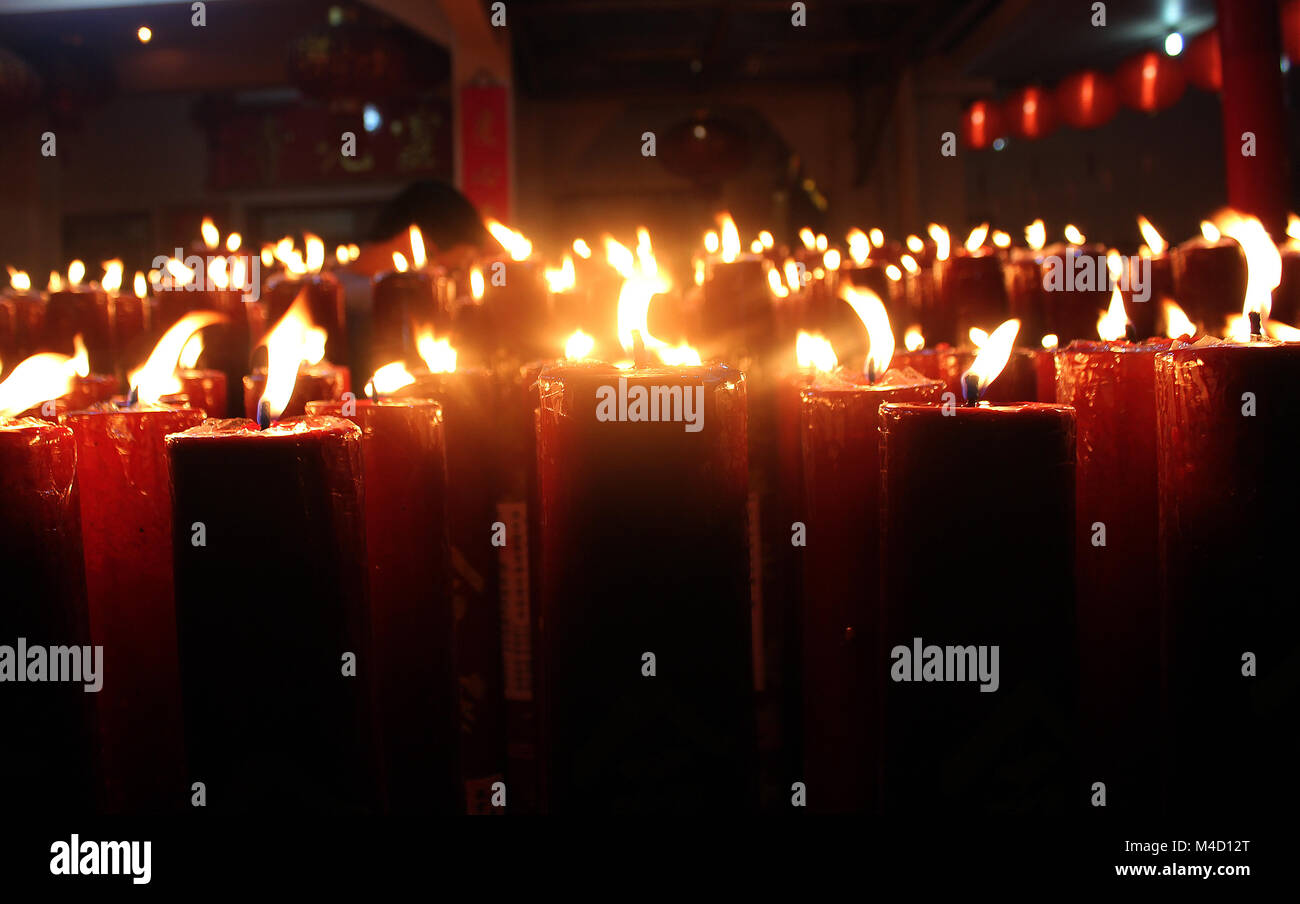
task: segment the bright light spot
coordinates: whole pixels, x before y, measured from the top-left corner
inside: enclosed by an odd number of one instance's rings
[[[372,104],[366,104],[363,108],[363,113],[362,118],[365,131],[374,133],[382,126],[382,116],[376,106]]]
[[[993,151],[1002,151],[1006,146],[1006,139],[999,137],[994,140],[992,144]]]
[[[1173,32],[1166,37],[1164,44],[1165,53],[1171,57],[1177,56],[1182,52],[1184,45],[1183,36],[1177,32]]]
[[[152,37],[152,30],[147,26],[142,26],[138,27],[137,34],[138,40],[142,43],[146,44],[149,43]]]

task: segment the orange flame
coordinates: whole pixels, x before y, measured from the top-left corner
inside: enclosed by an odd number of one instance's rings
[[[425,247],[421,232],[417,225],[412,224],[408,230],[409,238],[412,252],[411,261],[412,267],[416,269],[421,269],[426,266],[427,260]]]
[[[1281,257],[1277,247],[1258,219],[1252,216],[1245,216],[1229,211],[1215,217],[1215,225],[1220,232],[1238,243],[1245,255],[1247,268],[1247,287],[1243,301],[1242,314],[1259,313],[1262,322],[1268,319],[1271,309],[1273,290],[1279,285],[1281,278]]]
[[[968,253],[973,253],[979,249],[983,244],[989,232],[989,224],[986,222],[972,229],[965,243],[965,248]]]
[[[210,217],[204,217],[201,224],[201,233],[203,242],[208,250],[214,250],[219,246],[220,240],[219,232],[213,221]]]
[[[945,227],[931,222],[927,227],[927,231],[936,245],[936,259],[940,261],[946,261],[950,255],[951,243],[949,231]]]
[[[829,340],[819,333],[811,333],[801,330],[797,333],[796,346],[796,359],[798,368],[809,369],[820,372],[833,372],[838,365],[838,359]]]
[[[19,363],[4,381],[0,383],[0,416],[15,416],[46,401],[66,395],[74,388],[76,377],[80,374],[75,359],[55,353],[41,353],[32,356]]]
[[[588,359],[591,355],[594,349],[595,342],[593,337],[578,328],[566,341],[564,353],[564,358],[572,361]]]
[[[123,275],[123,262],[119,259],[113,259],[102,263],[105,272],[100,284],[106,293],[117,294],[121,288]]]
[[[1165,251],[1167,244],[1153,224],[1144,216],[1139,215],[1137,219],[1139,229],[1146,244],[1150,249],[1152,253],[1158,255]]]
[[[799,237],[806,250],[811,251],[816,250],[816,237],[812,230],[808,227],[804,227],[799,230]]]
[[[558,294],[573,291],[576,285],[576,272],[573,259],[569,254],[565,254],[562,265],[559,269],[546,268],[544,274],[550,292]]]
[[[1069,244],[1077,246],[1082,245],[1086,242],[1086,236],[1076,227],[1072,224],[1067,224],[1063,231],[1064,237]]]
[[[723,262],[733,262],[739,257],[741,250],[741,243],[736,225],[729,212],[723,212],[718,217],[721,247],[721,258]]]
[[[1181,307],[1173,301],[1166,300],[1163,304],[1163,310],[1166,326],[1165,333],[1168,338],[1179,338],[1183,336],[1191,337],[1196,335],[1197,329]]]
[[[484,221],[487,229],[514,261],[524,261],[532,254],[532,243],[524,237],[522,233],[513,230],[495,219],[490,218]]]
[[[994,330],[980,348],[970,368],[962,376],[963,393],[968,402],[974,401],[968,395],[968,383],[973,378],[976,384],[976,397],[982,396],[986,389],[1004,369],[1010,358],[1020,326],[1019,319],[1009,319]]]
[[[924,242],[918,235],[910,234],[906,240],[906,244],[909,250],[914,254],[921,254],[924,249]]]
[[[905,349],[910,352],[920,351],[925,345],[925,339],[923,334],[919,325],[912,325],[905,330],[904,343]]]
[[[426,366],[431,373],[444,373],[455,372],[457,365],[457,351],[450,344],[448,338],[435,339],[434,333],[431,327],[427,327],[419,332],[417,336],[417,351]]]
[[[1025,228],[1025,236],[1027,245],[1034,251],[1038,251],[1042,250],[1046,242],[1046,230],[1044,221],[1040,218],[1035,220]]]
[[[238,251],[242,243],[242,238],[239,232],[234,232],[229,234],[225,243],[227,252],[232,254]]]
[[[71,287],[75,287],[79,286],[86,273],[85,263],[78,259],[71,262],[68,268],[67,275],[68,283]]]
[[[169,328],[159,340],[144,365],[128,374],[128,384],[137,391],[139,402],[150,403],[158,402],[163,395],[181,391],[181,384],[176,373],[182,353],[192,338],[198,335],[198,331],[212,324],[228,320],[223,314],[209,311],[189,312]]]
[[[878,295],[869,289],[847,285],[841,288],[840,297],[850,305],[867,330],[869,342],[866,371],[869,377],[874,378],[884,374],[887,369],[895,351],[895,341],[884,304]]]
[[[31,281],[29,276],[26,272],[16,270],[10,266],[6,266],[10,281],[10,285],[13,290],[17,292],[28,292],[31,288]]]
[[[589,259],[592,255],[592,250],[586,241],[581,238],[576,238],[572,244],[573,251],[580,257],[584,259]]]
[[[306,251],[305,264],[307,272],[318,273],[323,268],[325,257],[325,247],[323,241],[318,237],[310,233],[304,233]]]
[[[857,266],[862,266],[870,255],[872,244],[869,236],[860,229],[854,228],[849,231],[846,236],[850,257]]]
[[[391,253],[395,271],[403,274],[409,270],[409,265],[405,256],[402,252],[395,250]]]
[[[471,297],[476,301],[481,301],[485,293],[485,282],[482,270],[478,266],[471,269],[469,279],[470,283]]]
[[[1059,337],[1054,333],[1044,334],[1041,340],[1041,345],[1044,350],[1053,350],[1059,347]]]
[[[1112,294],[1109,308],[1098,320],[1097,329],[1100,339],[1110,342],[1124,338],[1128,321],[1120,289],[1117,285]]]
[[[260,402],[267,404],[272,419],[278,418],[283,412],[291,399],[300,367],[307,357],[310,331],[314,328],[310,316],[305,293],[301,293],[263,340],[268,352],[267,378]]]
[[[374,373],[365,388],[366,394],[372,397],[377,393],[384,394],[395,392],[400,389],[415,382],[416,378],[408,372],[403,361],[395,360],[378,368]]]

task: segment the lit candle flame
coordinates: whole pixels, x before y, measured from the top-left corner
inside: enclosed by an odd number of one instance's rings
[[[83,261],[77,260],[73,260],[69,266],[67,274],[68,284],[72,287],[78,287],[85,275],[86,269]]]
[[[1072,224],[1067,224],[1063,231],[1064,236],[1067,242],[1072,245],[1083,245],[1086,240],[1085,235],[1076,227]]]
[[[26,272],[16,270],[10,266],[6,266],[9,277],[11,288],[17,292],[28,292],[31,288],[31,281],[29,276]]]
[[[783,284],[781,272],[774,267],[767,271],[766,275],[769,288],[773,295],[778,298],[783,298],[788,297],[790,290]]]
[[[74,337],[74,354],[70,360],[69,365],[78,377],[87,377],[90,371],[88,352],[84,342],[82,334],[78,333]]]
[[[968,337],[971,344],[975,349],[980,349],[988,339],[988,332],[978,327],[971,327],[968,331]]]
[[[829,246],[827,237],[823,234],[818,233],[815,238],[815,247],[818,252],[825,252]]]
[[[196,271],[188,267],[176,258],[170,258],[163,267],[169,275],[174,286],[182,287],[191,283],[196,279]]]
[[[1158,255],[1165,251],[1167,244],[1153,224],[1144,216],[1139,215],[1137,219],[1139,229],[1145,242],[1152,254]]]
[[[847,285],[841,288],[840,297],[850,305],[868,332],[869,348],[866,365],[866,373],[872,381],[885,373],[894,354],[895,342],[885,306],[879,296],[869,289]]]
[[[449,341],[446,337],[439,339],[435,338],[432,328],[426,328],[417,335],[417,351],[430,373],[444,373],[455,372],[457,365],[457,350],[451,346]]]
[[[1041,345],[1044,350],[1053,350],[1059,347],[1059,337],[1054,333],[1044,334],[1041,340]]]
[[[815,235],[809,227],[804,227],[799,230],[799,237],[806,250],[811,251],[816,250],[816,239]]]
[[[528,259],[532,252],[532,244],[522,233],[515,231],[496,220],[490,218],[485,221],[486,228],[514,261],[523,261]]]
[[[774,237],[771,231],[761,230],[758,237],[761,244],[764,249],[772,249],[774,246]]]
[[[1273,291],[1281,282],[1281,258],[1279,250],[1259,220],[1252,216],[1245,216],[1229,211],[1216,216],[1215,225],[1219,232],[1237,242],[1245,255],[1247,271],[1247,285],[1242,308],[1243,318],[1253,313],[1259,315],[1261,323],[1268,320],[1271,309]]]
[[[723,212],[718,216],[719,230],[721,245],[721,258],[723,262],[733,262],[739,257],[741,250],[741,244],[736,224],[729,213]]]
[[[1175,339],[1185,336],[1192,337],[1196,335],[1197,331],[1196,327],[1180,306],[1172,301],[1166,300],[1163,304],[1163,311],[1166,325],[1165,333],[1168,338]]]
[[[1035,220],[1025,228],[1025,236],[1027,245],[1034,251],[1038,251],[1042,250],[1046,242],[1046,228],[1043,220],[1040,218]]]
[[[1098,320],[1097,329],[1100,339],[1111,343],[1125,337],[1128,321],[1121,293],[1118,285],[1112,293],[1109,308]]]
[[[909,234],[906,240],[906,244],[909,250],[914,254],[921,254],[924,249],[924,241],[918,236],[914,234]]]
[[[485,282],[482,270],[478,266],[471,269],[469,279],[470,283],[471,297],[476,301],[481,301],[485,293]]]
[[[123,274],[123,262],[118,259],[103,262],[104,275],[101,281],[102,289],[111,294],[117,294],[121,289]]]
[[[578,329],[565,341],[564,358],[572,361],[588,359],[594,350],[595,341],[593,337]]]
[[[869,257],[872,245],[869,236],[860,229],[854,228],[848,232],[846,237],[850,257],[857,266],[862,266]]]
[[[973,253],[979,249],[984,243],[989,231],[989,224],[986,222],[972,229],[965,243],[965,248],[968,253]]]
[[[178,360],[178,368],[186,370],[191,370],[195,368],[204,350],[204,343],[201,332],[196,331],[189,338],[181,350]]]
[[[263,266],[269,268],[273,265],[276,260],[274,246],[266,245],[261,250],[260,255]]]
[[[888,278],[892,281],[898,281],[902,279],[902,272],[900,268],[891,263],[886,266],[885,271]]]
[[[1210,243],[1216,243],[1220,241],[1221,237],[1220,231],[1215,224],[1207,220],[1201,222],[1200,227],[1204,240]]]
[[[392,258],[395,271],[400,273],[404,273],[408,271],[409,267],[408,261],[402,252],[395,250],[392,253]]]
[[[214,250],[220,245],[220,237],[219,232],[213,221],[210,217],[204,217],[201,224],[201,233],[203,242],[208,250]]]
[[[20,362],[0,385],[0,416],[16,416],[42,403],[68,394],[75,387],[75,380],[79,373],[74,359],[55,353],[39,353]]]
[[[228,235],[226,242],[226,251],[232,254],[238,251],[242,243],[242,238],[239,232],[233,232]]]
[[[1300,241],[1300,217],[1293,212],[1288,215],[1288,221],[1286,229],[1286,233],[1290,239]]]
[[[931,222],[927,227],[928,233],[936,245],[936,259],[940,261],[946,261],[950,255],[951,243],[949,231],[945,227]]]
[[[544,275],[550,292],[556,294],[569,292],[573,291],[576,285],[576,271],[573,259],[570,255],[566,254],[559,269],[545,268]]]
[[[230,281],[227,269],[227,262],[225,256],[215,256],[208,262],[207,273],[209,285],[220,290],[229,289]]]
[[[900,261],[907,273],[915,274],[920,271],[920,266],[910,254],[904,254],[900,256]]]
[[[378,368],[367,383],[365,389],[367,395],[373,397],[377,394],[389,394],[414,383],[416,379],[406,368],[404,362],[395,360]]]
[[[133,289],[134,293],[137,297],[142,299],[146,297],[147,291],[147,281],[144,273],[140,271],[136,271],[133,280]]]
[[[301,364],[305,361],[309,342],[309,331],[313,329],[305,293],[300,293],[294,302],[266,336],[261,344],[266,346],[268,351],[267,375],[263,394],[259,403],[267,406],[271,418],[276,419],[282,414],[292,397]]]
[[[710,254],[716,254],[720,248],[720,237],[716,231],[710,230],[705,233],[704,238],[704,244],[706,252]]]
[[[823,266],[829,271],[838,270],[842,262],[842,258],[840,252],[836,249],[827,249],[823,255]]]
[[[802,285],[802,281],[800,269],[796,261],[791,258],[787,258],[783,266],[783,271],[786,284],[790,291],[797,291],[801,289]]]
[[[414,269],[421,269],[426,266],[427,260],[425,247],[421,232],[417,225],[413,224],[409,227],[408,231],[412,253],[411,260],[411,264]]]
[[[63,291],[63,280],[61,275],[56,271],[51,271],[48,282],[47,290],[51,293],[59,292]]]
[[[802,369],[828,373],[834,371],[838,364],[838,359],[829,340],[820,334],[800,330],[797,335],[796,344],[796,356],[797,366]]]
[[[996,247],[1004,249],[1010,247],[1011,243],[1011,236],[1007,233],[1001,230],[997,230],[992,233],[992,243]]]
[[[1004,369],[1010,358],[1020,326],[1019,319],[1010,319],[995,329],[980,348],[969,370],[962,375],[962,384],[963,394],[968,404],[973,404],[983,395],[987,388]],[[974,382],[975,398],[970,397],[971,382]]]
[[[925,345],[925,338],[919,325],[912,325],[905,330],[904,343],[905,349],[910,352],[914,352],[922,350]]]
[[[1106,258],[1107,267],[1112,280],[1120,280],[1125,272],[1125,260],[1118,250],[1112,248],[1107,251]]]
[[[346,265],[350,260],[348,248],[346,245],[341,244],[336,247],[335,253],[336,261],[341,265]]]
[[[750,244],[750,252],[755,255],[760,254],[764,249],[761,240],[756,237]]]
[[[309,233],[304,234],[306,252],[305,259],[306,272],[317,273],[323,268],[325,257],[325,249],[324,242],[318,237]]]
[[[164,394],[179,392],[182,387],[176,373],[182,353],[190,341],[201,329],[227,319],[223,314],[209,311],[189,312],[169,328],[159,340],[144,365],[128,374],[128,385],[132,387],[141,403],[157,403]]]
[[[883,247],[884,241],[884,234],[882,230],[878,228],[872,228],[869,233],[869,238],[871,245],[875,248],[879,248]]]
[[[591,248],[585,240],[581,238],[576,238],[572,244],[573,252],[583,259],[590,259],[592,252]]]

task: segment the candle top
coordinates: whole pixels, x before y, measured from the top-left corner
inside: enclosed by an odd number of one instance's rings
[[[722,383],[743,382],[744,376],[740,370],[724,364],[670,366],[658,365],[621,369],[604,362],[563,362],[544,368],[538,378],[542,383],[595,378],[616,380],[624,377],[630,382],[651,383],[682,379],[707,383]]]
[[[64,434],[71,435],[70,429],[39,418],[31,417],[16,417],[0,416],[0,432],[9,434],[32,433],[60,435]],[[36,441],[43,437],[31,437],[31,441]]]
[[[1024,402],[997,404],[982,401],[971,406],[943,403],[891,402],[881,406],[882,415],[886,413],[900,417],[915,416],[937,416],[958,418],[999,416],[1044,417],[1054,419],[1064,416],[1073,419],[1075,411],[1074,406],[1044,402]]]
[[[1176,340],[1160,337],[1152,337],[1135,343],[1124,340],[1107,341],[1103,340],[1075,340],[1063,349],[1057,349],[1058,353],[1098,353],[1107,352],[1120,353],[1153,352],[1169,350]]]
[[[360,398],[346,403],[342,400],[314,400],[306,402],[305,406],[309,415],[332,415],[342,410],[345,403],[355,405],[358,410],[370,408],[441,408],[441,403],[434,398],[401,396],[395,397],[384,395],[378,399]]]
[[[196,426],[167,436],[167,443],[216,438],[270,440],[280,440],[300,438],[307,435],[352,435],[360,438],[360,429],[350,421],[339,417],[319,415],[308,415],[278,421],[261,430],[255,421],[243,418],[219,419],[208,419]]]
[[[876,392],[908,387],[924,386],[928,384],[943,385],[942,381],[930,378],[909,367],[890,367],[876,382],[869,382],[864,374],[847,368],[841,367],[832,372],[818,371],[812,378],[811,382],[805,387],[805,391],[826,392]]]

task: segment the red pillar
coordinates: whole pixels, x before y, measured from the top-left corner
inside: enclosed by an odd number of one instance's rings
[[[1258,217],[1276,239],[1284,234],[1289,204],[1288,167],[1280,57],[1279,7],[1276,0],[1217,0],[1218,26],[1222,56],[1223,78],[1222,102],[1225,160],[1229,206]],[[1255,133],[1255,156],[1242,156],[1243,132]]]

